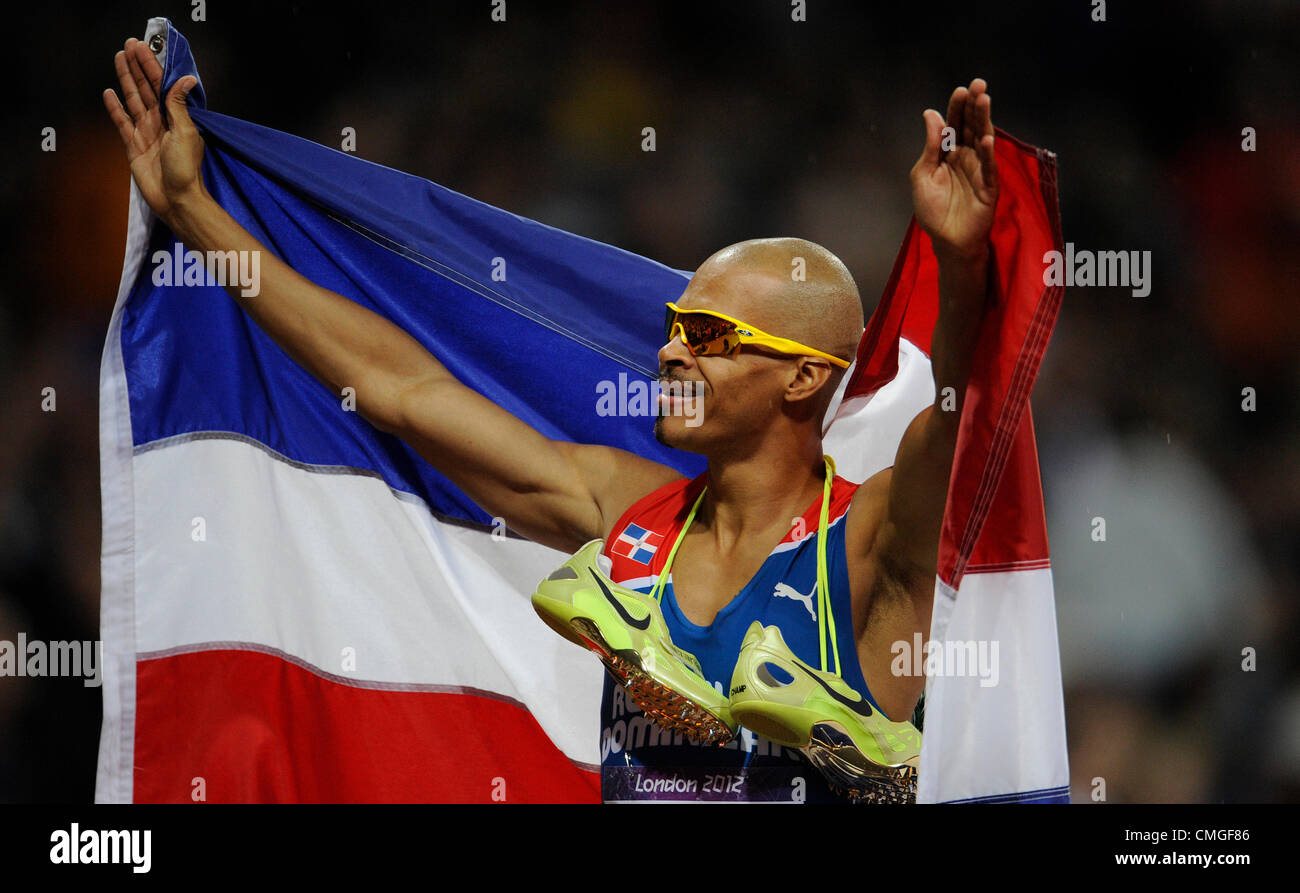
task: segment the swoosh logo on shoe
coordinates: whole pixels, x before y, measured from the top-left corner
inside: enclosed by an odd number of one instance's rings
[[[640,621],[634,619],[611,592],[600,577],[594,571],[590,571],[605,597],[610,603],[624,622],[633,628],[642,631],[648,629],[651,618],[649,614]]]
[[[819,685],[836,701],[862,717],[871,717],[874,712],[868,700],[860,695],[860,700],[855,703],[836,691],[817,675],[806,668],[796,659],[793,664],[803,671]]]

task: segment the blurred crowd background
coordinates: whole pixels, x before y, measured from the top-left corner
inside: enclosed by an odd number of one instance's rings
[[[154,15],[169,15],[191,42],[212,109],[337,147],[343,126],[355,127],[357,154],[538,220],[692,270],[718,247],[749,237],[796,234],[824,244],[848,263],[871,314],[910,216],[908,174],[923,141],[921,112],[978,74],[989,81],[996,124],[1025,140],[1058,152],[1064,237],[1082,249],[1152,251],[1151,294],[1138,299],[1126,288],[1070,288],[1033,399],[1052,546],[1074,799],[1087,804],[1102,777],[1108,802],[1300,801],[1300,671],[1297,612],[1300,571],[1300,363],[1300,252],[1300,5],[1284,0],[1107,3],[1106,22],[1094,22],[1092,0],[995,4],[873,4],[808,0],[806,22],[792,22],[789,2],[579,3],[508,2],[506,23],[491,22],[491,0],[347,8],[330,3],[207,3],[207,22],[192,22],[190,2],[44,4],[18,13],[0,180],[0,290],[0,641],[97,639],[99,584],[98,366],[124,253],[129,175],[121,145],[101,106],[101,90],[116,85],[111,56]],[[0,677],[0,801],[88,801],[93,795],[102,693],[78,680]],[[642,127],[656,127],[657,152],[641,151]],[[43,127],[55,127],[57,151],[41,152]],[[1106,518],[1107,541],[1093,542],[1093,517]],[[42,389],[53,387],[58,411],[42,412]],[[1255,129],[1257,151],[1242,151],[1244,127]],[[1243,388],[1254,388],[1255,410],[1243,410]],[[1243,670],[1245,648],[1255,649],[1255,670]]]

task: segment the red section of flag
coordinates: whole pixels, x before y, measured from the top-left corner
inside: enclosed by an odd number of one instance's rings
[[[493,802],[494,790],[508,802],[600,802],[600,774],[577,767],[558,750],[527,710],[508,701],[472,694],[376,690],[334,682],[278,656],[255,651],[227,650],[195,652],[137,662],[134,802],[190,802],[201,777],[207,802]]]
[[[939,576],[954,588],[970,565],[1026,566],[1026,562],[1041,563],[1049,556],[1038,466],[1028,399],[1056,319],[1064,288],[1044,285],[1045,252],[1063,249],[1057,200],[1055,156],[998,130],[996,146],[1000,184],[999,201],[990,238],[993,254],[992,293],[979,336],[963,410],[939,554]],[[929,355],[931,334],[938,315],[938,267],[928,237],[912,219],[884,294],[859,345],[854,375],[846,387],[845,399],[871,395],[897,374],[899,337],[905,337]]]

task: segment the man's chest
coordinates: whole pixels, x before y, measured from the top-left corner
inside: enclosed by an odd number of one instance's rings
[[[688,620],[700,626],[709,626],[718,614],[752,582],[771,553],[771,549],[752,544],[738,548],[729,553],[723,553],[709,545],[703,536],[693,537],[687,536],[684,540],[673,563],[672,570],[673,591],[679,608]]]

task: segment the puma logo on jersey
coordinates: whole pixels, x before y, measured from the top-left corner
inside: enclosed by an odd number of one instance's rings
[[[816,613],[812,603],[813,593],[805,594],[800,593],[792,587],[783,583],[777,583],[773,592],[774,597],[782,597],[801,601],[807,609],[813,621],[816,622]]]

